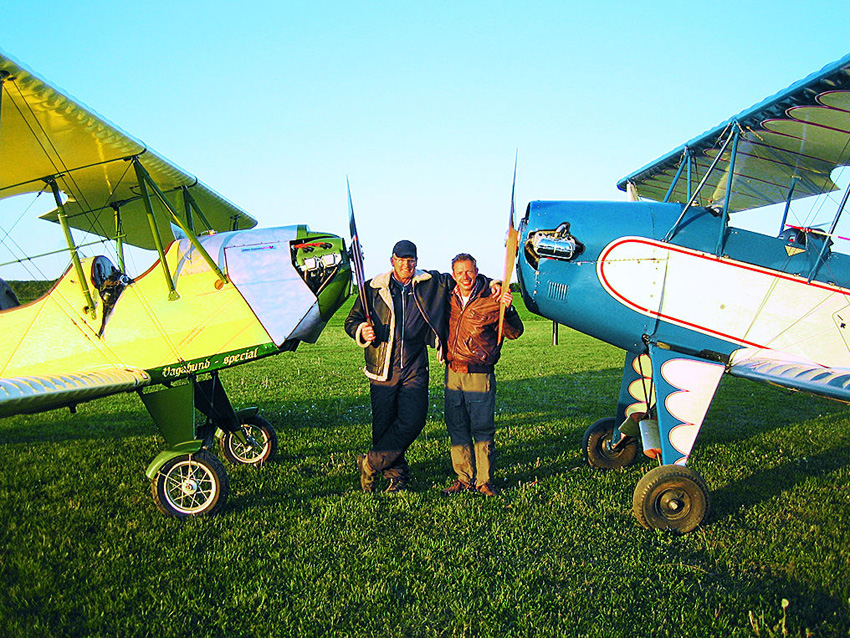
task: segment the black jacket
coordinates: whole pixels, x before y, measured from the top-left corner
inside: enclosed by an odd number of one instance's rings
[[[375,342],[366,342],[361,335],[366,324],[365,313],[358,297],[345,322],[345,330],[361,347],[365,348],[366,376],[377,381],[384,381],[389,379],[396,320],[390,289],[391,271],[377,276],[364,284],[376,338]],[[427,345],[437,348],[443,359],[448,327],[448,297],[455,284],[451,275],[437,272],[416,270],[412,282],[413,297],[419,310],[430,328]]]

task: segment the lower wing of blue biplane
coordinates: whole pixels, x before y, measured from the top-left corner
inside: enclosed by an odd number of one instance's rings
[[[822,366],[810,361],[801,360],[772,351],[759,351],[751,352],[746,348],[734,354],[728,368],[730,375],[757,381],[767,382],[793,390],[805,392],[827,397],[840,401],[850,403],[850,369]]]

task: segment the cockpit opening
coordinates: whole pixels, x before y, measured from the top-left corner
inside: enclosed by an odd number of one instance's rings
[[[19,306],[20,303],[16,294],[5,280],[0,279],[0,311],[10,309]]]
[[[119,297],[125,288],[133,281],[114,266],[110,259],[102,255],[96,257],[92,260],[90,277],[92,285],[98,292],[103,304],[102,319],[99,335],[103,334],[106,324]]]

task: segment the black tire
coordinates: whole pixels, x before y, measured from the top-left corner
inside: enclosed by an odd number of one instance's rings
[[[213,455],[204,449],[196,453],[178,456],[165,463],[152,482],[152,494],[158,509],[165,515],[180,518],[211,515],[218,511],[226,502],[229,495],[229,479],[223,464]]]
[[[612,416],[598,420],[586,429],[583,437],[582,448],[585,460],[591,467],[603,470],[624,468],[633,464],[637,457],[639,450],[638,439],[629,436],[615,451],[610,448],[616,421]]]
[[[222,453],[229,462],[246,465],[261,465],[274,459],[278,449],[278,438],[274,427],[265,419],[257,415],[246,417],[241,420],[243,430],[249,438],[249,444],[243,444],[231,433],[227,433],[219,440]],[[257,445],[252,445],[250,439],[256,441]]]
[[[633,513],[643,527],[650,529],[672,530],[683,534],[692,531],[702,523],[711,507],[708,487],[699,473],[687,467],[672,465],[664,465],[652,469],[643,476],[635,488],[633,500]]]

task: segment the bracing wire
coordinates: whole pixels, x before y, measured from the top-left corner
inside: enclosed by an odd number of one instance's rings
[[[75,179],[73,171],[69,170],[63,159],[61,154],[40,122],[32,106],[26,98],[18,85],[14,84],[21,102],[29,112],[29,118],[25,117],[18,102],[14,99],[10,100],[44,154],[53,167],[56,176],[62,174],[64,182],[70,187],[68,194],[74,195],[88,210],[93,210],[83,190]],[[98,216],[91,216],[92,227],[96,234],[102,237],[111,237],[110,232],[104,228]],[[103,203],[104,209],[112,196],[125,179],[130,166],[129,162],[123,173]],[[102,242],[108,248],[112,258],[117,258],[117,251],[110,243]],[[30,122],[30,118],[37,124],[41,137]],[[91,234],[90,231],[82,230],[86,234]],[[46,140],[46,144],[42,140]]]
[[[44,191],[43,189],[37,193],[28,206],[26,206],[7,231],[0,225],[0,232],[4,233],[3,237],[0,241],[0,246],[5,247],[14,258],[14,263],[20,264],[27,272],[30,277],[36,278],[33,272],[28,266],[29,263],[35,269],[42,279],[48,279],[47,275],[41,269],[31,258],[26,256],[26,252],[15,240],[11,233],[17,225],[24,217],[34,205],[38,198]]]

